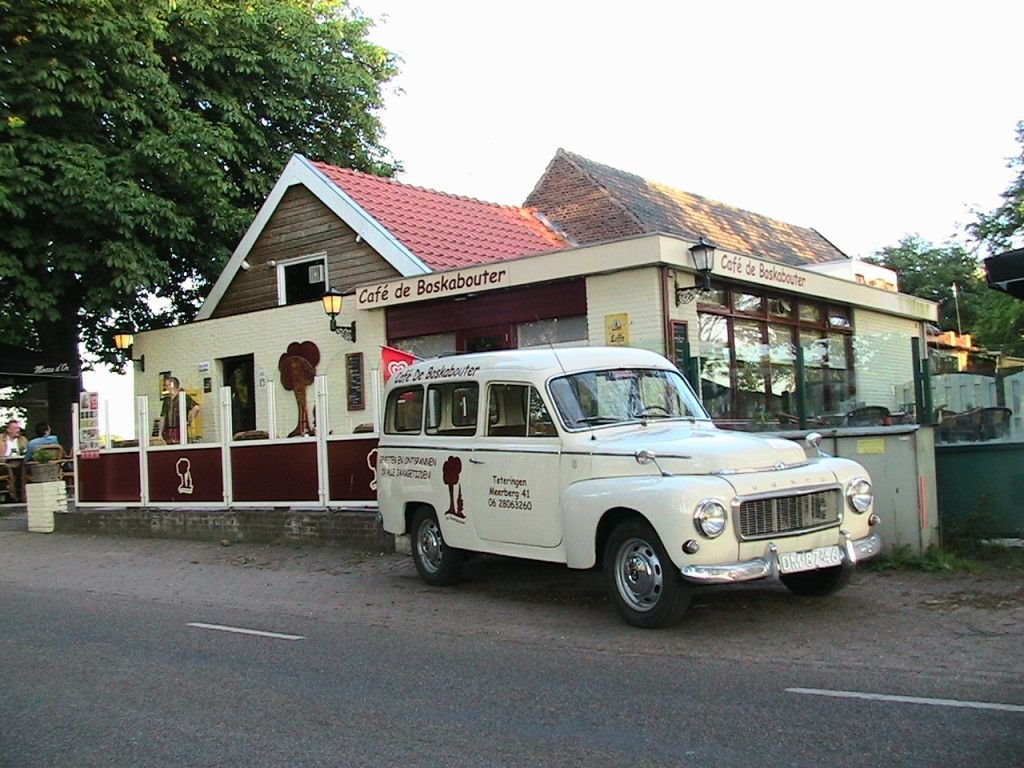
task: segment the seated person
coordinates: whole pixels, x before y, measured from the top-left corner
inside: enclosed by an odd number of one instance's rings
[[[15,419],[11,419],[7,424],[4,432],[2,436],[2,444],[0,444],[0,458],[20,455],[25,452],[27,445],[27,439],[21,434],[22,430],[20,423]]]
[[[54,445],[60,443],[56,435],[52,435],[50,425],[46,422],[38,422],[35,427],[36,437],[29,441],[26,448],[24,456],[25,461],[32,461],[34,455],[39,448],[46,445]]]

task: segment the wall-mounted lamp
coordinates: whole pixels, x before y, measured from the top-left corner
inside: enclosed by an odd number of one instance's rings
[[[704,295],[711,291],[711,273],[714,267],[716,247],[701,236],[697,243],[689,249],[694,261],[694,265],[700,275],[700,283],[695,286],[681,289],[676,282],[675,286],[675,299],[676,305],[692,302],[697,296]]]
[[[145,355],[141,355],[139,359],[132,358],[132,349],[134,341],[133,333],[123,330],[116,330],[113,335],[114,346],[120,351],[124,352],[126,358],[137,364],[138,371],[145,372]]]
[[[341,313],[343,297],[340,291],[332,287],[322,296],[321,300],[325,313],[330,317],[330,330],[348,340],[354,342],[356,341],[356,325],[355,321],[348,325],[339,325],[337,322],[337,316]]]

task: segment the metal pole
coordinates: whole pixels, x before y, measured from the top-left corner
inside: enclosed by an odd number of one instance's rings
[[[920,340],[917,336],[911,338],[915,409],[918,424],[927,424],[930,417],[924,411],[925,406],[923,393],[922,380],[922,370],[920,354]]]
[[[795,348],[796,397],[796,401],[798,421],[798,426],[802,430],[807,428],[806,387],[804,357],[804,350],[801,344],[797,344]]]

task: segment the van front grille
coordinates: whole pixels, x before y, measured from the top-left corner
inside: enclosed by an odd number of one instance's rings
[[[794,535],[835,525],[839,522],[840,496],[837,488],[798,495],[740,500],[738,514],[739,527],[741,539],[757,539],[783,535]]]

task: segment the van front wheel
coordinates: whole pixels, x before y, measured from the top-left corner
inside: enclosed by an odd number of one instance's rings
[[[609,537],[605,549],[603,568],[612,599],[621,617],[631,625],[644,628],[659,628],[671,626],[680,620],[690,601],[690,588],[668,556],[657,534],[645,521],[633,520],[619,524]]]
[[[449,547],[444,541],[436,515],[432,510],[424,508],[417,511],[413,517],[411,529],[412,537],[411,545],[414,562],[421,579],[428,584],[435,586],[447,586],[455,583],[459,580],[465,555],[462,551]]]

